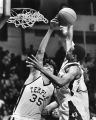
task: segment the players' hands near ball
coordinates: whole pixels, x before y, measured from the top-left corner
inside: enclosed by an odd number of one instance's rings
[[[59,27],[59,22],[57,18],[57,16],[51,20],[50,23],[50,27],[51,29],[55,29]]]

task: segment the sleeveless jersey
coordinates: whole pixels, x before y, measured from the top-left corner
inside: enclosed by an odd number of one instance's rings
[[[26,85],[25,86],[23,89],[23,91],[21,97],[15,110],[14,111],[12,116],[16,118],[16,116],[19,117],[17,116],[28,118],[31,120],[31,119],[40,120],[41,118],[41,114],[42,110],[50,101],[51,97],[53,93],[54,88],[52,84],[45,86],[43,84],[42,76],[39,76],[35,81]]]
[[[90,116],[89,115],[89,108],[88,93],[87,88],[84,81],[83,71],[79,63],[73,62],[75,63],[67,63],[61,67],[59,74],[60,77],[63,77],[64,73],[65,75],[66,69],[66,68],[70,67],[68,66],[76,65],[81,69],[82,73],[81,77],[80,78],[73,81],[72,89],[70,91],[69,84],[60,88],[58,87],[55,89],[56,97],[59,103],[59,109],[60,115],[59,120],[76,120],[74,119],[79,120],[89,120]],[[71,93],[72,91],[73,95]]]

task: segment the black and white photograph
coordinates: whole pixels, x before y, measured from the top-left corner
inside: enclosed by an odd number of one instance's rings
[[[0,0],[0,120],[96,120],[96,56],[96,0]]]

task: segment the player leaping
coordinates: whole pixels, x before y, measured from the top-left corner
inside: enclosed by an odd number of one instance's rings
[[[30,72],[28,79],[25,82],[21,92],[20,96],[14,109],[13,114],[11,117],[12,120],[14,119],[19,120],[23,120],[27,119],[34,120],[41,120],[41,113],[44,107],[49,103],[54,90],[54,88],[52,84],[48,78],[43,75],[40,71],[36,70],[33,67],[32,69],[31,67]],[[53,23],[49,28],[46,34],[41,43],[37,52],[36,57],[38,59],[39,63],[43,65],[43,60],[46,47],[53,30]],[[52,72],[53,75],[54,70],[53,65],[49,63],[49,65],[48,63],[46,67],[45,65],[45,69],[48,69],[46,70]],[[28,58],[29,60],[30,62],[30,58]]]

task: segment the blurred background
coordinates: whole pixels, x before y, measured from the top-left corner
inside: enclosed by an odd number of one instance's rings
[[[4,104],[0,109],[0,120],[4,119],[8,119],[4,116],[7,116],[11,114],[17,99],[22,86],[24,82],[28,76],[29,72],[29,68],[26,68],[25,60],[27,55],[33,54],[35,55],[39,45],[42,39],[46,33],[50,23],[46,24],[41,22],[39,23],[35,23],[33,27],[24,29],[21,27],[15,27],[15,25],[14,24],[10,24],[6,22],[2,23],[3,19],[6,19],[7,16],[10,16],[10,12],[12,8],[31,8],[36,10],[43,14],[45,18],[46,18],[50,21],[51,19],[55,17],[58,12],[63,6],[67,6],[75,10],[77,14],[77,20],[75,24],[74,25],[74,30],[73,41],[78,44],[85,48],[86,52],[85,66],[89,69],[88,70],[89,79],[86,80],[86,84],[88,88],[89,95],[90,111],[91,116],[96,116],[96,0],[4,0],[0,0],[0,25],[2,26],[0,29],[0,98],[4,103]],[[63,38],[62,34],[60,34],[59,30],[55,30],[52,35],[47,47],[45,56],[47,57],[45,58],[50,58],[54,59],[57,64],[58,68],[59,68],[65,53],[64,52],[62,42]],[[1,2],[2,4],[3,2],[4,6],[3,11],[2,10]],[[5,4],[5,2],[7,1],[9,3]],[[5,12],[6,10],[4,9],[7,9],[7,13]]]

